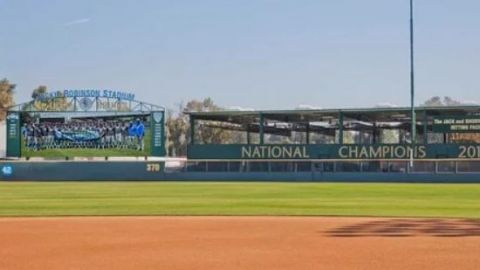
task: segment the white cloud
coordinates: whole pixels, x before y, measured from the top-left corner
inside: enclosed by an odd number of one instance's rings
[[[73,20],[65,23],[64,25],[66,26],[70,26],[74,25],[83,24],[90,22],[91,19],[89,18],[81,18],[79,19]]]
[[[238,106],[229,106],[225,109],[232,111],[254,111],[254,109],[253,108],[249,108]]]
[[[324,108],[318,106],[306,104],[302,104],[298,105],[295,109],[304,110],[320,110]]]
[[[480,105],[480,103],[474,100],[460,100],[460,102],[464,105],[469,105],[473,106]]]
[[[375,108],[376,107],[383,108],[394,108],[399,107],[398,105],[390,102],[383,102],[376,104]]]

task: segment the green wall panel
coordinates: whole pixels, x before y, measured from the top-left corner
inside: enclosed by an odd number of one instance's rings
[[[409,145],[344,145],[333,144],[329,145],[188,145],[188,159],[243,159],[247,160],[268,159],[290,160],[295,159],[409,159],[412,147]],[[448,144],[435,144],[423,145],[415,145],[413,152],[415,159],[434,159],[438,158],[449,159],[473,159],[480,158],[480,145],[474,144],[470,145]]]
[[[6,141],[7,151],[7,157],[20,157],[21,155],[21,146],[20,142],[21,138],[20,129],[20,116],[18,112],[9,112],[7,116],[7,132],[6,137],[7,143]]]

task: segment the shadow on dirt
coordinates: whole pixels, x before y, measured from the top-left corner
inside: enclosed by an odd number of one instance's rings
[[[480,220],[458,219],[460,220],[440,219],[387,219],[387,220],[367,222],[337,228],[327,232],[328,235],[334,237],[408,237],[421,236],[444,237],[480,237]]]

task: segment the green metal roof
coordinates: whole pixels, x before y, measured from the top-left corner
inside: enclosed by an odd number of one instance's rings
[[[205,112],[185,111],[184,113],[191,115],[237,115],[260,114],[260,113],[267,114],[287,114],[310,113],[329,113],[336,112],[334,113],[343,112],[349,113],[382,112],[410,112],[410,107],[375,107],[371,108],[349,108],[327,109],[302,109],[280,110],[247,110],[243,111],[237,110],[231,110],[213,111]],[[472,111],[470,110],[480,111],[480,105],[469,105],[467,106],[441,106],[437,107],[419,106],[415,107],[416,111],[453,111],[457,110],[466,111]]]
[[[346,108],[340,109],[284,110],[266,110],[244,111],[228,111],[196,112],[184,112],[188,115],[196,119],[203,120],[233,122],[238,122],[242,119],[250,117],[257,117],[261,114],[268,119],[282,121],[315,121],[325,117],[338,118],[341,112],[345,117],[363,121],[392,121],[402,119],[409,119],[410,115],[410,107],[396,107],[380,108]],[[467,114],[480,113],[480,106],[454,106],[432,107],[424,107],[420,106],[415,108],[419,118],[425,111],[428,116],[453,115],[463,115]]]

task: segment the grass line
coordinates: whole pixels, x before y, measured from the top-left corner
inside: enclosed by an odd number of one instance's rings
[[[428,184],[348,184],[266,183],[200,183],[170,182],[166,183],[156,182],[90,182],[86,183],[76,182],[65,183],[51,182],[0,182],[0,216],[111,216],[194,215],[230,215],[248,216],[252,215],[279,216],[378,216],[401,217],[437,217],[480,218],[480,185]]]

